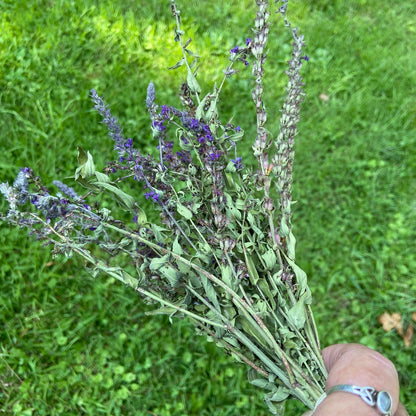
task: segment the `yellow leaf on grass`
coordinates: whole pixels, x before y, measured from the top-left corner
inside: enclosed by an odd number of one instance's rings
[[[379,316],[378,321],[382,324],[384,331],[388,332],[394,329],[396,330],[398,334],[402,337],[406,348],[410,346],[412,338],[414,333],[414,329],[413,324],[409,325],[405,333],[403,331],[403,327],[402,318],[400,314],[395,312],[391,314],[385,312]],[[416,322],[416,311],[412,315],[412,319]]]
[[[403,337],[404,343],[406,348],[408,348],[410,346],[412,337],[413,337],[414,329],[412,324],[410,324],[407,329],[406,332]]]
[[[391,331],[392,329],[396,329],[399,334],[403,336],[403,332],[402,319],[400,314],[395,312],[390,315],[388,312],[384,312],[383,314],[379,316],[379,321],[382,325],[384,330],[387,332]]]

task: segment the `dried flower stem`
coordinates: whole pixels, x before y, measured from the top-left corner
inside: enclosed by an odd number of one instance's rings
[[[279,212],[281,216],[280,225],[280,236],[284,238],[288,238],[291,230],[291,193],[293,180],[292,176],[294,156],[294,141],[297,131],[297,126],[300,120],[300,106],[303,101],[305,95],[303,88],[302,77],[300,73],[302,68],[302,61],[308,58],[302,54],[305,45],[303,35],[298,35],[297,29],[292,27],[286,16],[288,0],[281,0],[283,4],[279,10],[283,17],[285,24],[291,31],[293,38],[292,58],[289,62],[289,69],[286,73],[289,79],[286,90],[286,97],[283,105],[282,114],[280,120],[280,130],[274,142],[276,147],[276,152],[272,160],[276,188],[279,194]]]

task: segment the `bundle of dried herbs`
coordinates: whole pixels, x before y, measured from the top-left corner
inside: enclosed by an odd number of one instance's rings
[[[160,306],[155,312],[190,319],[199,334],[205,335],[239,361],[248,364],[250,382],[265,390],[265,400],[271,412],[276,415],[285,398],[295,397],[312,409],[324,391],[326,371],[321,357],[317,331],[311,309],[312,298],[305,273],[295,264],[295,239],[291,230],[291,193],[294,144],[301,104],[304,97],[301,73],[302,63],[309,58],[303,53],[304,39],[287,20],[288,0],[277,1],[277,10],[293,37],[292,57],[289,62],[287,91],[281,115],[279,132],[275,136],[266,129],[267,113],[263,98],[264,67],[273,6],[266,0],[256,0],[257,10],[252,38],[247,38],[244,46],[231,49],[230,60],[221,83],[203,96],[196,75],[198,56],[190,50],[181,26],[181,15],[175,0],[171,0],[171,11],[176,22],[175,37],[182,51],[182,58],[173,68],[185,67],[187,76],[179,89],[183,109],[157,104],[154,83],[149,84],[146,102],[151,121],[151,132],[158,151],[153,155],[144,155],[135,147],[132,139],[124,137],[122,129],[102,98],[92,89],[91,97],[115,145],[118,158],[101,171],[96,170],[92,155],[78,148],[78,166],[72,180],[78,187],[87,189],[83,195],[60,181],[53,181],[59,192],[54,195],[29,168],[21,169],[13,185],[1,183],[0,190],[10,205],[9,212],[0,219],[16,226],[29,228],[31,233],[53,247],[53,254],[70,257],[75,253],[85,259],[88,268],[95,277],[102,272],[133,288],[146,301]],[[252,148],[257,164],[255,169],[246,166],[238,151],[240,145],[245,143],[244,131],[240,126],[220,121],[217,105],[225,82],[235,74],[237,64],[252,68],[254,83],[252,94],[255,105],[257,132]],[[146,200],[151,201],[151,214],[143,209]]]

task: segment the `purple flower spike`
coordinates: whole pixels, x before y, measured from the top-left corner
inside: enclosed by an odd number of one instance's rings
[[[159,198],[159,194],[153,191],[149,191],[144,194],[144,195],[147,200],[149,200],[151,198],[154,202],[158,202]]]
[[[244,165],[242,163],[242,157],[236,157],[236,159],[231,159],[231,161],[234,165],[236,169],[236,170],[240,170],[243,169]]]
[[[221,152],[217,151],[212,151],[214,152],[210,152],[209,155],[210,161],[214,161],[213,162],[218,160],[221,156]]]
[[[166,127],[163,122],[164,121],[155,121],[152,123],[152,127],[157,130],[161,132],[165,130],[166,128]]]

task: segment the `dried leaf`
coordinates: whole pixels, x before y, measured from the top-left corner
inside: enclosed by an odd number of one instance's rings
[[[405,334],[403,336],[404,343],[406,348],[407,348],[410,346],[412,338],[414,333],[414,329],[412,324],[410,324],[407,329]]]
[[[412,320],[416,322],[416,312],[413,312],[412,315]]]
[[[384,312],[380,317],[379,315],[379,321],[382,325],[384,330],[387,332],[391,331],[392,329],[396,329],[399,334],[403,336],[403,333],[402,318],[400,314],[395,312],[394,313],[390,315],[388,312]]]

